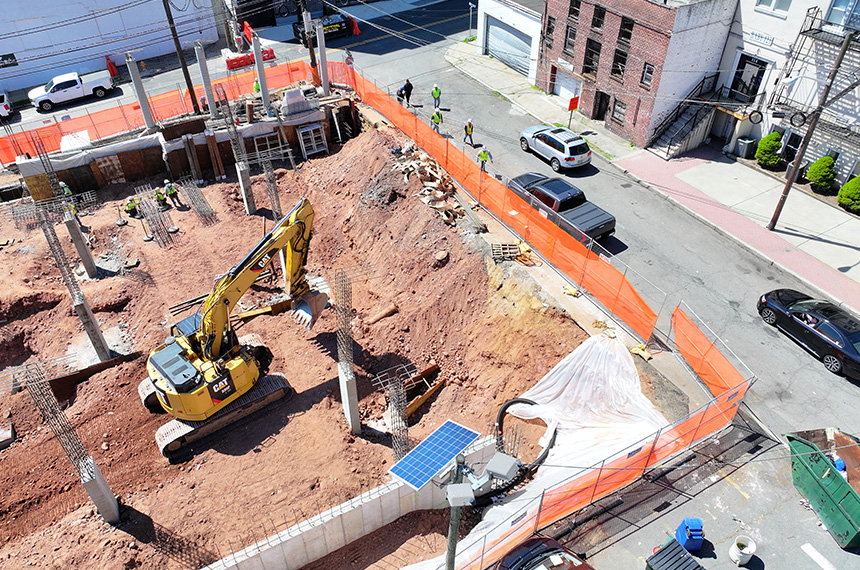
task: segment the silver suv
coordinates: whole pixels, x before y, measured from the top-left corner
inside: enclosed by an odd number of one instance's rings
[[[565,128],[556,127],[534,126],[522,131],[520,137],[520,145],[523,151],[531,151],[549,160],[552,169],[556,172],[564,168],[569,168],[581,166],[590,163],[592,153],[585,139]]]

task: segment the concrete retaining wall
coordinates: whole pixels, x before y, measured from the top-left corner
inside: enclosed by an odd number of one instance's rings
[[[298,569],[384,526],[413,511],[447,507],[446,490],[431,481],[419,493],[399,481],[393,480],[339,505],[267,538],[206,567],[202,570],[264,570],[274,568],[286,570]],[[477,466],[480,474],[481,468],[495,453],[495,439],[492,435],[480,439],[466,450],[466,464]],[[449,467],[441,473],[447,473]]]

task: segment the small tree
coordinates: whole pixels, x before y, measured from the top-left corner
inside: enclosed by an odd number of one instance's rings
[[[839,205],[850,212],[857,214],[860,214],[860,177],[854,177],[839,189],[837,200]]]
[[[834,165],[834,158],[826,154],[814,162],[807,171],[806,177],[812,185],[814,190],[820,192],[829,193],[835,178]]]
[[[765,168],[774,168],[778,166],[781,160],[777,153],[781,145],[781,136],[779,132],[775,131],[762,139],[758,144],[755,157],[759,165]]]

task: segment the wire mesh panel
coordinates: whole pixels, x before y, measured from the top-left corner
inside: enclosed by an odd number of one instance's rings
[[[174,243],[175,226],[173,224],[168,212],[162,211],[153,198],[154,191],[151,184],[147,183],[136,188],[136,194],[138,197],[138,206],[157,244],[163,248]]]

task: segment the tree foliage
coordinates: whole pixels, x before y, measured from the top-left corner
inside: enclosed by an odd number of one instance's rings
[[[776,131],[764,137],[758,144],[755,157],[759,165],[766,168],[774,168],[778,166],[782,158],[777,154],[781,145],[781,136],[779,132]]]

